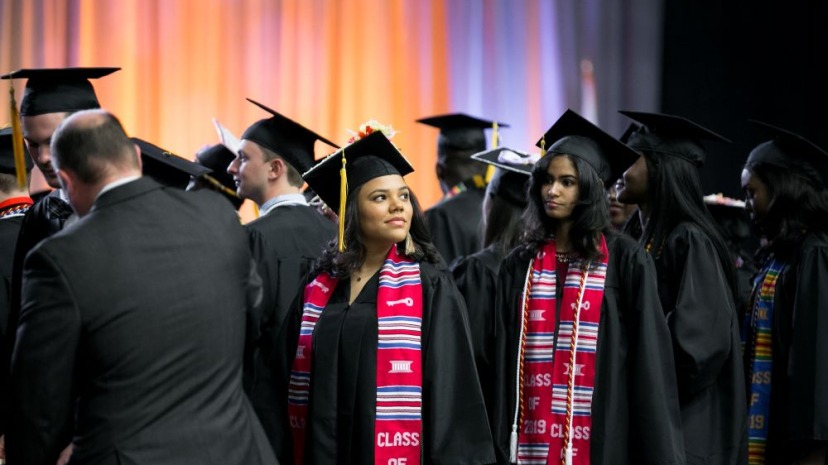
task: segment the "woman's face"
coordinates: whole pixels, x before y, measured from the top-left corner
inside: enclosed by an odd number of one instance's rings
[[[637,207],[635,204],[625,204],[620,202],[618,198],[619,192],[624,189],[624,184],[623,179],[618,179],[616,183],[607,189],[607,193],[609,204],[610,219],[613,226],[617,228],[623,226],[629,218],[634,212]]]
[[[758,225],[763,221],[767,214],[768,209],[769,197],[768,189],[767,185],[763,182],[749,170],[746,167],[741,174],[741,183],[743,191],[745,195],[745,208],[748,212],[752,221]]]
[[[541,186],[540,193],[546,215],[555,220],[564,221],[571,219],[572,212],[580,197],[579,178],[576,168],[568,156],[557,155],[551,160],[547,169],[547,177]]]
[[[366,242],[391,245],[404,240],[409,231],[413,214],[413,208],[408,187],[400,175],[387,175],[375,178],[363,184],[358,195],[358,210],[362,237]]]
[[[618,192],[618,201],[627,204],[638,204],[646,201],[648,197],[648,170],[645,157],[642,155],[624,172],[622,188]]]

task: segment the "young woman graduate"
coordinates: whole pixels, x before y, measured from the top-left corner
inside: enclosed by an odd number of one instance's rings
[[[828,154],[797,134],[759,122],[774,138],[759,145],[751,151],[741,175],[741,181],[751,219],[768,242],[759,252],[760,271],[755,280],[743,336],[746,340],[744,353],[749,393],[750,464],[825,464],[828,441],[828,193],[825,187],[828,182]]]
[[[498,272],[503,259],[517,244],[522,231],[521,214],[526,205],[526,199],[529,176],[538,156],[503,147],[474,154],[471,158],[495,167],[494,173],[486,189],[482,207],[484,248],[474,254],[456,259],[450,267],[457,287],[466,303],[476,364],[487,409],[491,412],[493,404],[495,382],[494,377],[495,341],[495,312],[494,307]]]
[[[733,465],[747,463],[747,420],[739,334],[740,318],[735,306],[738,297],[735,273],[730,251],[718,231],[715,221],[704,204],[699,171],[707,155],[701,141],[729,141],[687,119],[671,115],[621,111],[642,125],[628,140],[627,145],[642,155],[624,174],[624,189],[618,194],[621,202],[638,204],[643,232],[640,242],[653,257],[658,274],[659,296],[670,328],[676,367],[687,463]]]
[[[324,202],[340,212],[340,240],[323,255],[312,280],[302,295],[301,322],[290,381],[289,408],[296,464],[488,464],[494,462],[491,435],[472,353],[464,304],[447,269],[438,267],[439,255],[429,238],[420,207],[403,177],[414,169],[378,127],[363,127],[361,139],[321,161],[303,176]]]
[[[631,239],[611,231],[604,184],[615,181],[638,154],[572,111],[567,111],[547,132],[539,145],[550,148],[533,169],[524,220],[525,232],[521,245],[506,257],[499,274],[496,304],[498,357],[496,367],[498,408],[493,412],[496,450],[499,463],[545,464],[682,464],[684,459],[674,367],[669,333],[658,298],[654,265],[642,248]]]

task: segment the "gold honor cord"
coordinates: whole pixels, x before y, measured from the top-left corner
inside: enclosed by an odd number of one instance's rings
[[[10,83],[10,116],[12,129],[13,155],[16,171],[17,182],[20,189],[26,189],[28,184],[27,179],[25,156],[23,144],[23,139],[19,113],[16,102],[14,92],[14,88]]]

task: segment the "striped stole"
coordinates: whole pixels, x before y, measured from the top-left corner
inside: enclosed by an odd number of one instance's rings
[[[520,418],[516,459],[516,463],[542,465],[563,463],[589,465],[590,459],[591,404],[594,387],[598,335],[608,256],[605,240],[602,235],[600,246],[603,257],[601,263],[572,262],[565,278],[561,305],[560,320],[556,320],[557,297],[556,248],[554,241],[550,241],[542,248],[534,259],[528,276],[523,299],[525,342],[521,348],[522,390],[519,401]],[[555,341],[556,326],[559,333]]]
[[[375,464],[402,463],[416,464],[420,462],[422,435],[422,360],[421,349],[422,305],[422,288],[418,263],[409,261],[397,252],[397,247],[393,245],[380,271],[377,299],[378,339],[377,343],[375,445]],[[304,464],[303,458],[310,380],[312,375],[311,356],[313,330],[339,280],[327,274],[321,274],[305,288],[303,313],[297,350],[290,379],[288,406],[294,446],[294,461],[296,465]]]
[[[774,300],[778,276],[785,264],[775,259],[770,259],[767,264],[757,276],[754,282],[750,312],[746,317],[747,328],[743,333],[747,339],[745,343],[748,373],[747,384],[749,388],[749,412],[748,423],[749,449],[748,464],[753,465],[765,464],[765,452],[768,435],[768,424],[770,409],[772,363],[772,326],[774,310]]]

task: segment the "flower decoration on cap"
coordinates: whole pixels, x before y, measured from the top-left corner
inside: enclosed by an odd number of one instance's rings
[[[360,125],[358,132],[348,130],[352,137],[348,140],[348,144],[351,144],[377,131],[382,132],[390,141],[397,132],[391,125],[384,125],[375,120],[371,119]]]

